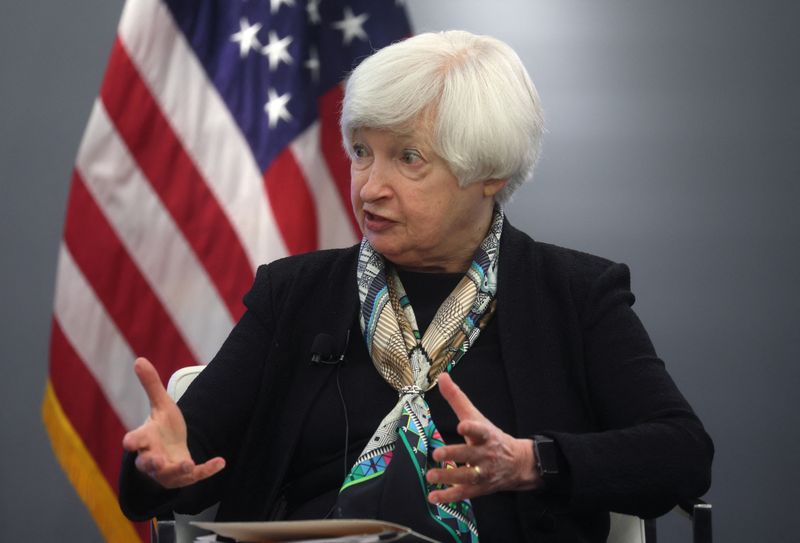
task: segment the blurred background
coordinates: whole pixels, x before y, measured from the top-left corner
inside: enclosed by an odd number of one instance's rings
[[[800,385],[800,342],[795,328],[800,308],[800,72],[800,3],[773,0],[729,2],[534,1],[406,0],[415,32],[459,28],[500,37],[518,51],[541,94],[549,126],[541,162],[532,183],[523,187],[507,210],[511,221],[537,239],[605,256],[631,265],[637,310],[673,377],[705,423],[716,444],[713,487],[706,497],[714,506],[716,542],[796,541],[794,516],[800,490],[800,410],[795,389]],[[54,459],[41,422],[40,407],[46,377],[56,259],[73,161],[110,52],[123,2],[91,0],[68,3],[6,0],[0,25],[0,238],[1,250],[0,358],[5,375],[0,379],[0,482],[0,541],[101,541],[100,534]],[[689,541],[690,523],[672,514],[659,520],[659,542]]]

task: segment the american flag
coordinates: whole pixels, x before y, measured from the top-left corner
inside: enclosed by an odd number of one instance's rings
[[[144,421],[149,405],[131,369],[137,355],[149,356],[164,378],[180,367],[209,361],[244,310],[241,298],[251,284],[256,266],[289,254],[355,243],[359,236],[349,208],[349,163],[341,148],[338,123],[342,78],[371,51],[411,34],[403,5],[395,0],[127,0],[100,93],[95,102],[76,159],[58,265],[49,369],[42,414],[56,455],[107,541],[147,540],[144,528],[124,519],[116,499],[123,433]]]

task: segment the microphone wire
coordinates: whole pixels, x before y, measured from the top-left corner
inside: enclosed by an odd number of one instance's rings
[[[335,371],[337,390],[342,408],[345,426],[344,439],[343,472],[342,481],[347,477],[349,469],[348,461],[349,443],[349,420],[347,407],[340,376],[341,368],[345,360],[345,353],[349,344],[349,340],[350,330],[348,330],[345,345],[345,349],[341,355]],[[323,516],[323,520],[329,518],[334,511],[338,500],[338,492],[337,494],[337,500],[335,500],[328,512]]]

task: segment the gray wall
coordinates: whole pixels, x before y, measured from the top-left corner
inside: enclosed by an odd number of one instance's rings
[[[517,49],[531,72],[545,104],[550,129],[535,182],[523,188],[510,208],[510,219],[537,238],[606,256],[631,265],[638,309],[671,373],[706,424],[717,445],[713,487],[707,498],[714,502],[717,542],[794,541],[794,513],[800,481],[800,410],[792,390],[800,383],[800,349],[794,328],[800,308],[797,283],[800,272],[800,237],[795,211],[800,201],[800,62],[800,5],[789,1],[704,2],[540,1],[497,2],[408,0],[416,30],[459,28],[500,36]],[[108,56],[122,2],[93,0],[71,3],[6,0],[0,25],[0,176],[1,303],[0,355],[6,376],[0,381],[2,443],[0,465],[0,540],[96,541],[101,538],[52,457],[38,410],[45,380],[55,265],[72,162]],[[661,542],[687,540],[688,524],[669,516],[660,522]]]

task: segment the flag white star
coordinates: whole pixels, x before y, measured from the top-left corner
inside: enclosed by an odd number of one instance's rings
[[[308,20],[309,24],[319,24],[321,21],[321,17],[319,13],[319,4],[321,0],[308,0],[306,8]]]
[[[290,92],[279,96],[278,95],[274,88],[268,88],[268,100],[264,107],[264,109],[268,116],[268,123],[270,128],[275,128],[279,120],[287,122],[293,119],[286,106],[291,98]]]
[[[320,73],[320,61],[318,55],[317,49],[312,45],[309,50],[309,56],[305,63],[304,62],[304,67],[310,70],[313,82],[318,82]]]
[[[270,10],[271,14],[275,14],[280,8],[284,4],[288,6],[294,6],[294,0],[270,0]]]
[[[348,6],[344,8],[344,18],[340,21],[334,22],[331,26],[343,32],[343,43],[346,45],[350,44],[353,39],[358,38],[365,41],[369,38],[363,28],[364,24],[369,17],[367,13],[360,14],[359,16],[354,15],[351,8]]]
[[[268,57],[270,71],[274,71],[282,61],[288,64],[292,64],[292,58],[288,51],[288,47],[294,39],[290,35],[280,39],[274,31],[269,31],[269,43],[261,49],[261,53]]]
[[[262,47],[257,37],[257,33],[261,29],[262,25],[261,23],[255,23],[251,26],[247,18],[240,18],[240,30],[231,36],[231,42],[239,43],[240,51],[240,57],[245,57],[251,49],[256,49]]]

